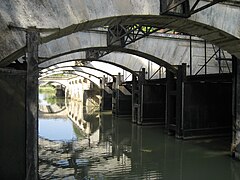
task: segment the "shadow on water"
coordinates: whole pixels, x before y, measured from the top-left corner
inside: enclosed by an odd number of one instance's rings
[[[124,119],[114,118],[110,112],[100,113],[90,108],[86,108],[77,102],[68,102],[66,107],[67,111],[65,117],[66,121],[72,121],[72,131],[76,137],[73,141],[71,138],[66,141],[57,141],[41,138],[39,140],[39,173],[41,179],[132,179],[153,179],[176,180],[211,180],[215,179],[220,180],[236,180],[240,179],[240,162],[232,160],[229,156],[229,149],[230,138],[225,138],[203,139],[182,141],[170,136],[166,135],[161,127],[155,126],[139,126],[132,124],[130,119]]]

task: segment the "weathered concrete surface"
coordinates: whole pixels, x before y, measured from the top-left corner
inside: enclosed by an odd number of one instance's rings
[[[188,66],[187,73],[190,74],[190,43],[189,36],[177,35],[160,35],[160,39],[158,36],[153,36],[142,39],[134,43],[127,46],[127,48],[132,49],[148,54],[150,54],[169,63],[173,65],[179,65],[185,62]],[[198,38],[192,37],[192,73],[195,74],[201,67],[204,63],[205,59],[204,53],[205,49],[204,46],[204,42]],[[213,58],[207,65],[207,69],[209,73],[218,73],[218,62]],[[211,44],[207,43],[206,54],[206,61],[213,55],[215,51]],[[222,71],[228,72],[227,66]],[[229,56],[225,51],[225,53],[229,58]],[[201,71],[202,74],[205,71]],[[218,49],[216,46],[216,50]]]
[[[146,71],[151,70],[149,73],[150,77],[155,71],[159,69],[159,64],[168,68],[169,64],[178,65],[184,63],[190,64],[190,36],[180,35],[155,33],[155,34],[142,39],[123,48],[118,48],[114,50],[115,51],[99,59],[109,60],[108,61],[121,64],[135,71],[139,71],[141,68],[145,68]],[[101,50],[111,50],[111,46],[107,48],[106,38],[106,32],[97,31],[88,33],[84,32],[75,33],[70,35],[71,38],[64,37],[50,42],[41,46],[40,51],[40,56],[44,56],[49,58],[50,62],[42,62],[39,67],[46,67],[59,62],[63,62],[76,59],[86,59],[86,50],[90,48],[93,49],[99,48]],[[192,45],[192,71],[194,75],[205,62],[205,44],[203,40],[192,36],[191,47]],[[207,64],[207,71],[210,73],[216,73],[219,71],[218,66],[218,62],[214,59]],[[206,61],[213,55],[218,48],[211,45],[212,44],[206,43]],[[228,69],[224,61],[223,64],[222,70],[228,73]],[[153,61],[151,64],[151,68],[149,68],[148,60]],[[226,51],[225,53],[226,57],[231,57]],[[52,51],[47,51],[47,49],[52,49]],[[188,68],[188,75],[190,71],[190,68]],[[77,37],[83,37],[79,40]],[[204,69],[200,72],[203,73]]]
[[[54,59],[54,63],[67,61],[77,59],[85,59],[86,53],[80,51],[93,47],[106,47],[107,45],[106,39],[107,41],[106,31],[97,31],[92,32],[81,32],[72,34],[67,37],[64,37],[57,40],[52,41],[41,46],[39,54],[42,57],[49,57],[53,58],[62,55],[67,54],[60,58]],[[110,53],[106,58],[111,62],[121,64],[126,67],[131,69],[134,71],[138,71],[143,67],[147,69],[149,63],[147,59],[137,56],[131,55],[129,52],[128,54],[124,53]],[[158,64],[151,62],[151,70],[150,75],[151,75],[160,68]],[[46,67],[52,64],[47,62],[40,65],[41,68]],[[69,52],[73,52],[70,55]],[[48,50],[51,49],[51,51]]]
[[[6,71],[0,70],[0,97],[1,101],[0,105],[1,111],[1,121],[0,140],[1,144],[0,153],[0,160],[1,164],[0,169],[0,179],[25,179],[25,165],[26,159],[25,154],[25,146],[26,142],[25,133],[26,125],[25,98],[26,74],[26,72],[14,71]]]
[[[107,38],[106,31],[91,31],[89,32],[77,32],[64,37],[62,37],[59,39],[54,40],[50,42],[40,45],[39,54],[40,57],[47,57],[56,55],[81,48],[86,48],[97,47],[106,46],[107,44]]]
[[[0,31],[2,35],[0,40],[1,44],[0,49],[2,53],[0,57],[2,61],[1,65],[3,66],[7,64],[17,57],[23,54],[23,49],[13,56],[7,57],[11,54],[21,48],[25,46],[24,38],[24,34],[19,32],[9,30],[7,25],[11,22],[17,26],[26,27],[35,25],[42,28],[54,28],[58,27],[63,29],[53,34],[45,37],[41,42],[46,42],[79,31],[101,26],[107,26],[119,23],[127,24],[140,23],[150,24],[173,29],[177,31],[188,33],[201,37],[212,43],[217,45],[230,53],[240,57],[239,39],[240,15],[239,7],[232,5],[218,4],[211,7],[194,15],[188,19],[184,19],[173,17],[159,16],[160,3],[159,0],[140,1],[136,0],[107,0],[91,1],[87,0],[47,1],[14,0],[12,1],[5,1],[0,4],[1,16],[2,21]]]

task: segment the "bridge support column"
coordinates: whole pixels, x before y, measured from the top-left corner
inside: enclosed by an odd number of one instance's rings
[[[233,157],[240,159],[240,60],[235,57],[233,57],[233,89],[232,108],[233,126],[232,141],[231,150]]]
[[[27,121],[26,134],[26,179],[38,179],[38,74],[38,48],[40,35],[36,28],[34,27],[33,27],[28,29],[27,34],[27,76],[26,99],[26,117]]]

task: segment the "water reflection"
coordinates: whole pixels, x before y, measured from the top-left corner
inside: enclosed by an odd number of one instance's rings
[[[40,138],[39,152],[40,164],[39,171],[41,179],[123,179],[153,179],[176,180],[211,180],[215,179],[222,180],[236,180],[240,179],[240,163],[231,159],[229,156],[230,138],[210,139],[187,141],[179,140],[165,134],[163,129],[159,127],[145,127],[132,124],[130,119],[121,119],[113,118],[110,112],[100,113],[96,109],[83,107],[81,103],[72,101],[66,101],[66,109],[65,120],[71,119],[73,130],[65,129],[61,132],[72,131],[78,139],[60,142]]]
[[[83,106],[83,103],[81,102],[76,101],[72,101],[68,99],[66,103],[68,115],[68,118],[72,120],[76,126],[88,136],[89,136],[93,135],[97,130],[98,132],[99,122],[99,118],[98,112],[95,111],[98,110],[98,107],[89,107]]]

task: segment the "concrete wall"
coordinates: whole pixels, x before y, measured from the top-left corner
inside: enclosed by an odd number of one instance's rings
[[[0,153],[0,159],[1,164],[0,169],[0,179],[25,179],[25,130],[26,126],[25,117],[25,93],[26,77],[25,72],[11,71],[4,71],[0,70],[0,103],[1,115],[0,120],[1,124],[0,133],[0,140],[1,144]]]

